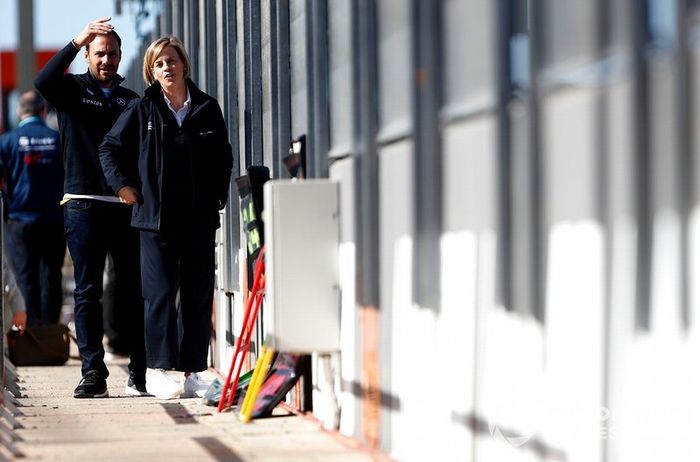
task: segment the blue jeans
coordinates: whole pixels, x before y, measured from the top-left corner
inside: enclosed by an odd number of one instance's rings
[[[107,253],[112,256],[120,298],[116,302],[117,310],[124,310],[130,324],[127,332],[129,348],[131,355],[129,370],[137,375],[145,373],[145,352],[143,328],[143,302],[140,281],[139,240],[138,230],[130,228],[131,208],[122,204],[90,200],[70,200],[64,207],[64,220],[67,244],[73,261],[75,282],[75,320],[79,351],[82,357],[82,375],[90,371],[98,371],[105,379],[109,374],[104,362],[103,335],[103,316],[101,300],[103,292],[103,274]]]
[[[64,232],[62,223],[30,223],[10,220],[6,224],[7,250],[8,258],[14,274],[16,282],[24,300],[27,314],[27,322],[29,326],[56,324],[59,319],[63,299],[62,288],[62,267],[65,255],[65,247]]]

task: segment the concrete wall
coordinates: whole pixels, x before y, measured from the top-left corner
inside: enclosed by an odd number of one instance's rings
[[[314,414],[327,426],[364,442],[372,442],[397,460],[532,461],[640,461],[697,459],[692,434],[700,414],[697,317],[699,312],[700,260],[698,117],[698,48],[696,33],[680,34],[673,24],[695,31],[696,15],[686,13],[687,21],[667,21],[683,2],[655,2],[647,17],[622,2],[543,1],[519,12],[486,0],[432,2],[427,9],[440,7],[440,59],[437,68],[415,69],[424,25],[412,12],[419,3],[387,0],[308,2],[264,0],[258,16],[247,14],[242,1],[221,1],[237,29],[218,46],[235,47],[239,56],[229,74],[237,79],[239,175],[249,163],[276,164],[293,137],[307,135],[314,175],[327,175],[340,183],[341,350],[328,357],[314,356]],[[416,229],[424,229],[415,202],[428,192],[439,198],[438,304],[422,307],[416,292]],[[217,297],[217,330],[237,334],[242,313],[242,293],[224,286]],[[427,157],[421,137],[427,134],[416,108],[425,106],[420,86],[439,76],[434,121],[438,139]],[[377,354],[378,391],[369,378],[361,306],[377,307]],[[438,166],[440,192],[424,191],[415,162],[432,157]],[[245,80],[253,64],[244,56],[260,56],[261,81]],[[373,301],[362,281],[368,273],[379,281],[378,297]],[[218,348],[218,368],[228,368],[230,344]],[[363,251],[376,243],[378,266],[369,266]],[[248,143],[260,140],[260,156],[245,157]],[[224,228],[228,242],[240,242],[240,230]],[[260,27],[260,43],[250,43],[249,28]],[[378,417],[367,401],[372,393],[379,395]],[[231,252],[221,252],[220,265],[238,265],[230,259]],[[235,192],[226,214],[238,214]],[[367,177],[367,165],[376,165],[376,180]],[[316,143],[321,128],[328,145]],[[361,212],[376,206],[376,217]]]

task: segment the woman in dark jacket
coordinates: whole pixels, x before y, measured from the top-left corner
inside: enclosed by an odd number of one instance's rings
[[[200,91],[189,78],[191,66],[187,53],[179,40],[172,36],[155,40],[145,52],[143,73],[145,81],[150,85],[141,99],[131,102],[100,145],[100,158],[106,178],[123,202],[133,205],[131,226],[141,229],[141,254],[143,293],[145,304],[145,331],[148,369],[146,390],[160,399],[178,398],[184,387],[164,371],[173,369],[185,372],[184,396],[203,395],[206,386],[195,373],[206,369],[210,337],[214,281],[215,230],[219,227],[219,211],[226,203],[232,166],[232,152],[221,110],[215,99]],[[183,333],[178,339],[178,317],[175,303],[179,292]]]

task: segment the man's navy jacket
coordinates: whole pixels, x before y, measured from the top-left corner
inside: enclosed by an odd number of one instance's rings
[[[136,93],[119,85],[124,79],[118,75],[113,82],[111,96],[105,97],[99,84],[89,71],[82,75],[64,74],[78,53],[71,41],[50,60],[40,72],[35,81],[35,86],[45,99],[55,107],[57,111],[65,172],[64,193],[98,195],[115,195],[103,176],[98,153],[98,148],[104,137],[131,100],[138,98]]]
[[[58,132],[48,128],[38,116],[32,116],[23,120],[18,128],[0,136],[0,164],[2,168],[4,181],[3,192],[8,210],[8,218],[15,221],[38,223],[62,223],[62,212],[59,204],[62,196],[63,169],[61,163],[61,156]]]

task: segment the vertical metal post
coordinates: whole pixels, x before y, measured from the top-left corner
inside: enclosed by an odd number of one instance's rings
[[[287,176],[286,170],[280,160],[286,156],[291,140],[290,75],[290,49],[289,20],[289,2],[285,0],[273,0],[274,8],[274,20],[271,13],[272,26],[274,37],[271,54],[274,60],[272,78],[272,94],[273,104],[276,109],[273,113],[273,125],[274,149],[277,161],[276,170],[283,176]]]
[[[245,1],[244,7],[245,89],[246,93],[245,104],[245,113],[246,117],[245,126],[246,141],[245,145],[246,153],[246,167],[252,165],[262,165],[263,159],[262,136],[262,94],[261,39],[260,2],[251,2]]]
[[[33,13],[33,0],[17,0],[18,20],[18,39],[17,62],[17,89],[21,92],[27,91],[33,88],[33,81],[36,74],[36,65],[33,34],[34,30]]]
[[[542,11],[545,0],[531,0],[527,13],[530,33],[529,46],[529,77],[530,89],[527,103],[529,116],[528,118],[529,146],[533,166],[530,187],[533,206],[532,208],[531,233],[533,237],[533,257],[532,300],[533,314],[539,321],[544,322],[545,312],[546,254],[546,247],[544,243],[545,229],[544,221],[542,184],[544,180],[543,165],[540,147],[540,86],[538,74],[542,64],[544,24],[542,20]]]
[[[500,166],[498,191],[500,195],[498,199],[499,209],[499,220],[498,231],[500,247],[499,258],[500,267],[498,282],[499,287],[497,292],[501,299],[503,306],[510,310],[514,309],[513,302],[513,286],[514,272],[512,254],[512,222],[511,155],[510,119],[508,113],[508,105],[511,93],[510,40],[513,33],[513,26],[515,11],[513,0],[498,0],[498,38],[497,44],[498,56],[497,60],[498,68],[498,148]]]
[[[209,1],[205,1],[199,3],[199,25],[200,23],[199,42],[200,76],[202,76],[200,84],[204,91],[213,96],[217,96],[215,92],[217,87],[217,64],[216,53],[218,48],[217,43],[216,6],[215,2]]]
[[[313,118],[310,117],[309,126],[312,134],[313,154],[310,158],[313,162],[312,169],[314,177],[328,177],[328,172],[329,124],[329,73],[328,50],[327,9],[327,0],[318,0],[311,3],[311,14],[306,17],[310,19],[311,27],[311,32],[308,36],[311,42],[311,54],[307,54],[307,59],[313,61],[313,74],[311,74],[313,90],[309,93],[313,95],[312,103],[309,108]]]
[[[601,405],[608,409],[612,408],[611,395],[612,376],[613,376],[611,356],[612,319],[612,271],[614,263],[613,230],[610,201],[611,197],[610,164],[608,160],[611,155],[610,149],[611,143],[611,109],[610,104],[612,91],[610,84],[602,84],[596,93],[596,111],[597,153],[596,157],[599,187],[596,193],[598,219],[603,226],[603,264],[604,284],[603,288],[604,298],[603,302],[602,345],[602,356]],[[612,40],[612,29],[614,22],[614,9],[607,0],[597,0],[595,4],[597,21],[595,30],[597,58],[599,64],[609,55],[609,46]],[[600,458],[602,462],[608,462],[610,455],[611,441],[606,437],[600,446]]]
[[[275,0],[270,0],[269,4],[270,36],[270,91],[271,121],[272,151],[272,164],[270,167],[272,178],[281,178],[283,170],[281,160],[286,154],[280,147],[278,100],[280,81],[278,58],[279,48],[279,34],[277,22],[279,3]]]
[[[163,8],[160,13],[160,25],[161,35],[169,35],[173,33],[173,10],[171,1],[163,1]]]
[[[304,8],[305,37],[304,39],[306,64],[306,92],[307,118],[306,125],[307,129],[306,146],[306,171],[305,173],[307,177],[317,177],[316,166],[316,160],[315,119],[314,106],[317,74],[316,74],[314,50],[315,49],[313,32],[314,24],[313,9],[314,0],[306,0]]]
[[[223,88],[224,96],[222,100],[224,114],[228,123],[229,139],[233,149],[233,171],[226,215],[228,225],[227,248],[227,261],[229,265],[226,284],[227,289],[233,291],[240,290],[238,254],[240,246],[240,228],[237,190],[233,183],[235,178],[240,175],[238,100],[237,27],[237,15],[236,0],[221,0],[222,13],[221,22],[222,47],[220,51],[222,60],[221,70],[219,74],[223,81],[219,83]],[[230,329],[232,333],[233,321],[232,304],[230,304]]]
[[[676,82],[676,116],[678,120],[678,128],[677,135],[679,155],[678,167],[679,189],[680,229],[681,279],[680,283],[681,297],[681,317],[684,329],[688,329],[691,323],[690,294],[690,236],[689,231],[693,192],[693,160],[691,146],[691,121],[693,110],[692,101],[692,82],[689,45],[688,2],[684,0],[677,0],[677,14],[678,44]]]
[[[356,258],[357,302],[360,306],[359,312],[361,363],[363,390],[361,427],[364,438],[372,448],[379,444],[381,415],[379,357],[378,353],[379,299],[379,207],[378,162],[376,141],[378,121],[377,0],[358,0],[353,3],[353,92],[358,100],[353,118],[356,159],[354,194],[357,199],[355,222],[355,233],[357,244]]]
[[[173,0],[172,3],[171,13],[172,15],[172,34],[178,38],[185,43],[185,37],[184,10],[184,0]]]
[[[378,307],[379,299],[378,191],[378,165],[376,140],[378,104],[377,45],[377,11],[376,0],[358,0],[354,5],[355,9],[353,17],[353,52],[356,65],[352,66],[355,85],[354,93],[358,96],[358,108],[354,115],[354,119],[357,159],[357,170],[355,186],[356,195],[358,199],[356,223],[357,249],[357,300],[360,305]]]
[[[441,2],[434,0],[414,0],[412,3],[413,13],[414,99],[413,121],[414,133],[414,213],[415,219],[413,283],[415,300],[419,306],[438,310],[440,302],[440,286],[441,274],[440,241],[442,230],[442,145],[439,114],[442,101],[441,36]]]
[[[205,86],[202,77],[204,70],[201,65],[200,60],[200,49],[199,44],[200,40],[199,29],[199,8],[200,0],[188,0],[188,16],[185,18],[188,26],[187,40],[186,45],[188,51],[190,55],[191,63],[193,67],[191,71],[191,77],[198,85]]]
[[[629,9],[632,13],[634,50],[633,58],[634,80],[634,108],[633,112],[635,132],[633,138],[634,150],[637,154],[637,166],[635,192],[636,203],[637,225],[636,311],[635,324],[638,329],[649,330],[650,324],[651,249],[653,240],[652,231],[651,192],[649,137],[649,105],[647,89],[648,85],[648,73],[645,47],[648,39],[648,6],[646,1],[629,0]]]

